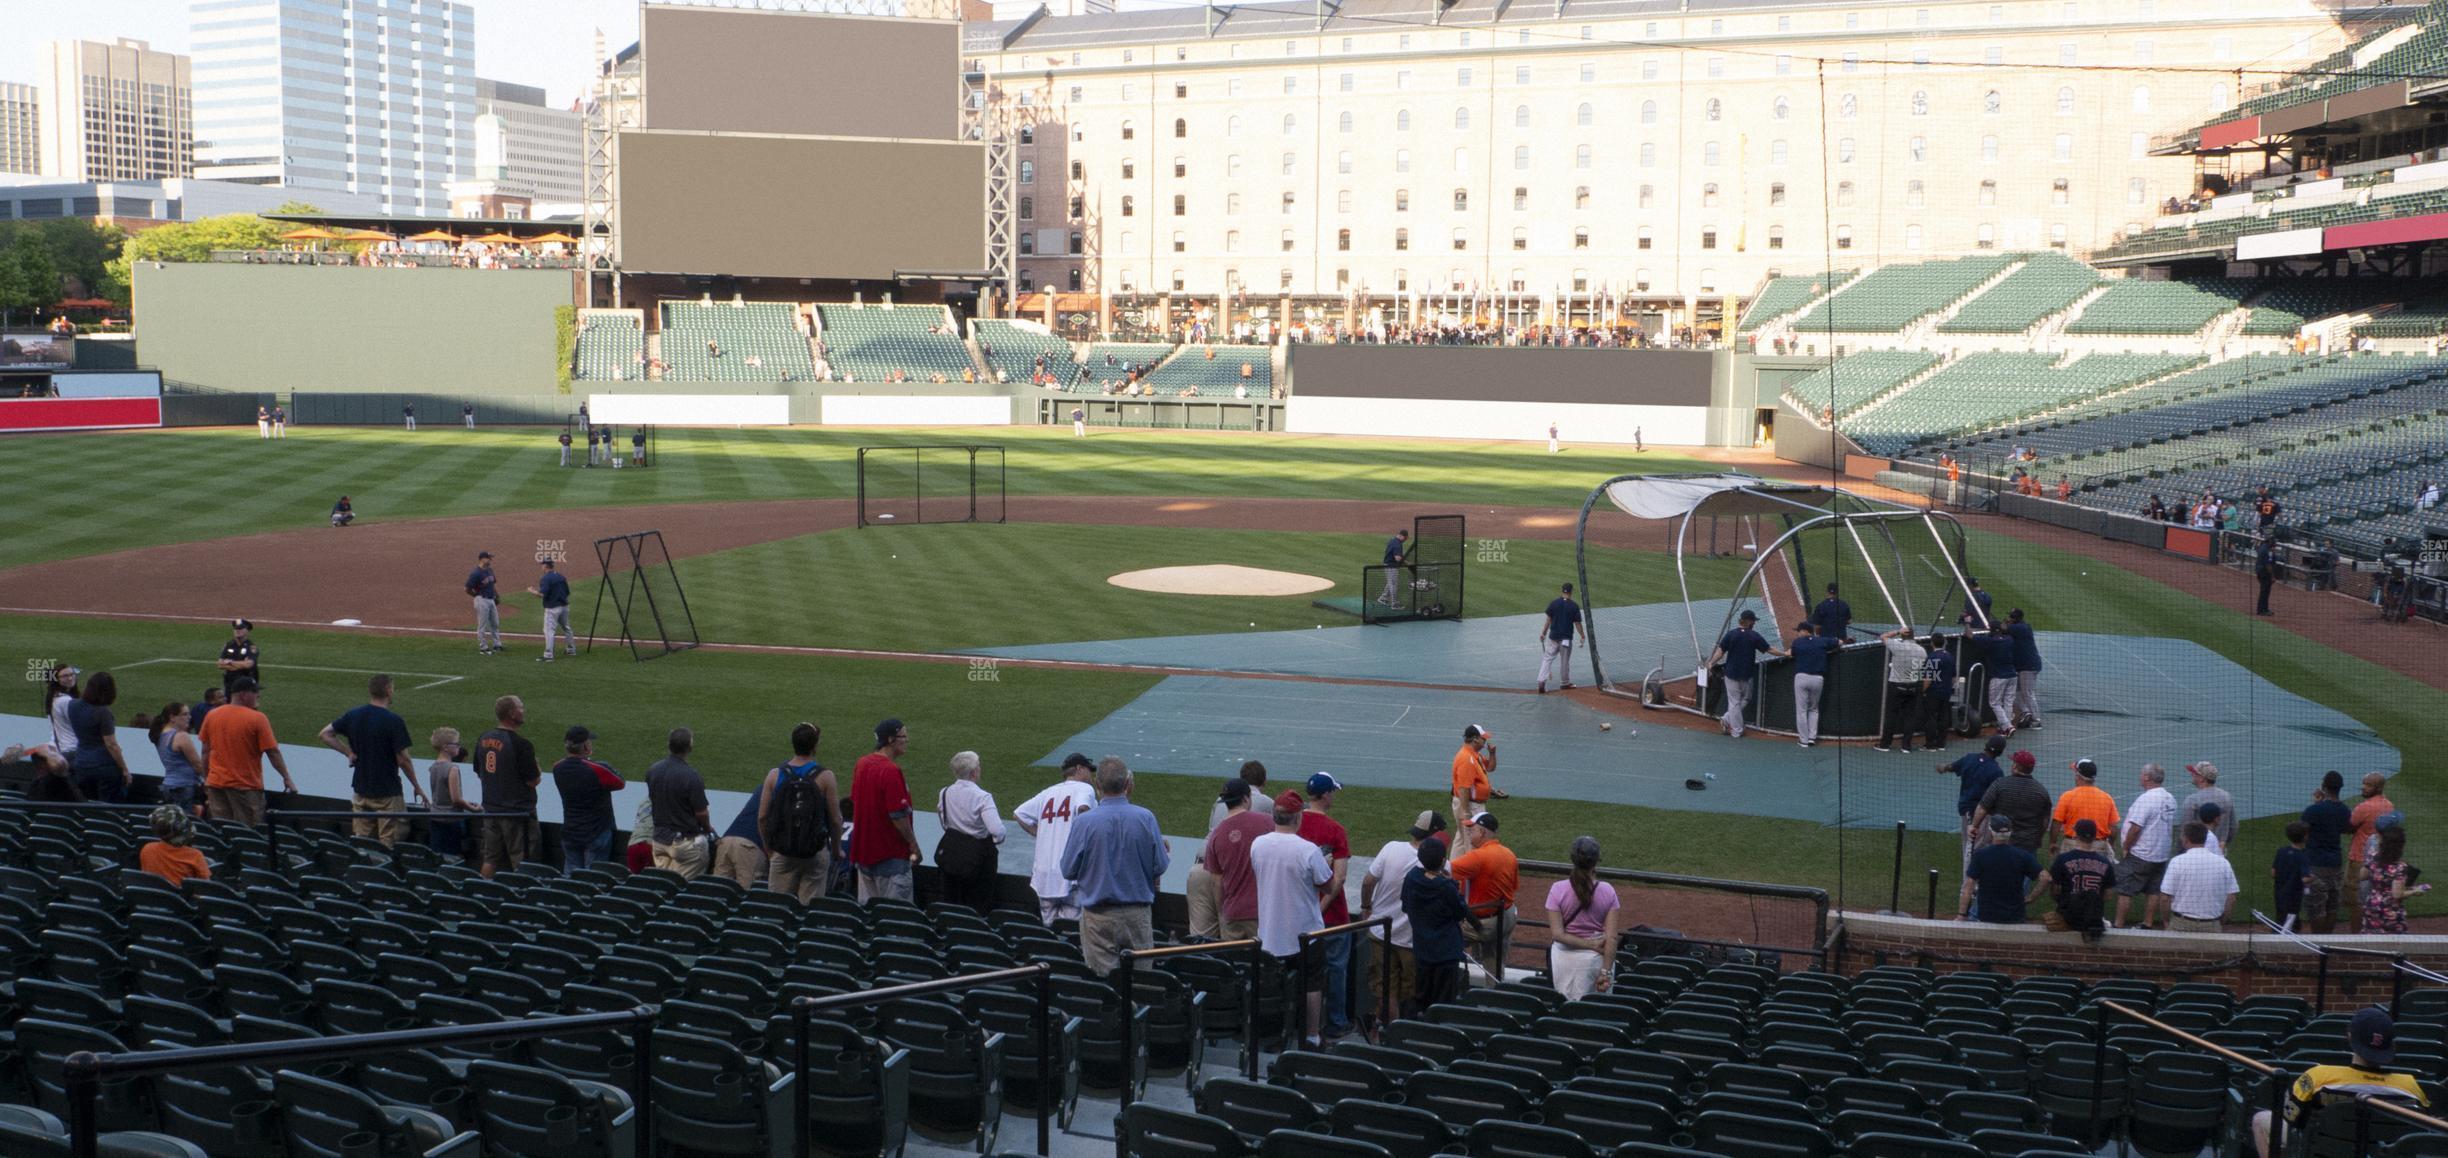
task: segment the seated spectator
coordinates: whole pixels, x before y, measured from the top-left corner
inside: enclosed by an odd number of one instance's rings
[[[2395,1029],[2388,1013],[2375,1006],[2354,1013],[2348,1031],[2349,1065],[2312,1065],[2292,1085],[2284,1109],[2291,1132],[2309,1130],[2321,1106],[2334,1094],[2343,1097],[2374,1094],[2414,1107],[2429,1107],[2428,1096],[2414,1076],[2386,1071],[2394,1057]],[[2259,1158],[2270,1158],[2271,1111],[2255,1112],[2250,1126]]]
[[[68,765],[52,745],[27,746],[13,743],[0,753],[0,776],[13,781],[23,777],[29,784],[49,775],[55,775],[64,781],[68,772]]]
[[[154,839],[139,848],[139,870],[160,876],[174,887],[180,886],[186,878],[211,879],[213,875],[210,866],[202,854],[193,848],[194,822],[187,810],[171,804],[165,804],[151,811],[150,818]]]
[[[2105,854],[2097,822],[2089,817],[2075,821],[2071,836],[2048,869],[2049,887],[2056,907],[2046,924],[2082,934],[2086,940],[2095,940],[2104,930],[2105,899],[2114,867]]]
[[[625,863],[632,872],[640,872],[653,866],[653,853],[652,834],[654,823],[651,795],[641,797],[634,813],[633,828],[625,854]]]

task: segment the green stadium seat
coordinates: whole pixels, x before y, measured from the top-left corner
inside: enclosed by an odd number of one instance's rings
[[[280,1110],[284,1144],[291,1158],[431,1158],[482,1158],[481,1141],[474,1131],[462,1131],[447,1118],[425,1111],[381,1104],[354,1088],[294,1071],[280,1071],[274,1078],[274,1095]],[[367,1151],[369,1137],[374,1149]]]
[[[1241,1158],[1254,1152],[1230,1124],[1211,1117],[1141,1102],[1126,1107],[1116,1123],[1118,1152],[1146,1158]]]

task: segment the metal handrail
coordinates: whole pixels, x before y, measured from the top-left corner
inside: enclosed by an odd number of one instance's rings
[[[1027,978],[1036,982],[1037,1155],[1050,1155],[1051,1131],[1050,1112],[1056,1096],[1053,1089],[1050,979],[1053,967],[1042,962],[1030,965],[819,997],[800,997],[791,1002],[796,1038],[794,1061],[797,1091],[794,1101],[795,1126],[800,1146],[805,1148],[813,1127],[809,1088],[811,1062],[808,1042],[814,1014],[820,1011],[867,1006],[901,998],[976,987]],[[638,1158],[649,1158],[643,1149]]]
[[[1600,880],[1663,886],[1704,889],[1811,902],[1814,906],[1814,928],[1822,939],[1826,936],[1830,906],[1829,894],[1824,889],[1808,886],[1739,881],[1633,869],[1602,867],[1595,871]],[[1544,875],[1565,876],[1573,870],[1571,865],[1561,862],[1521,859],[1517,863],[1519,869]],[[1824,958],[1826,954],[1823,939],[1819,948],[1788,948],[1731,943],[1738,947],[1802,953]]]
[[[1258,1026],[1265,956],[1262,942],[1254,937],[1236,940],[1177,945],[1142,950],[1124,949],[1118,955],[1119,988],[1124,1007],[1121,1054],[1125,1066],[1119,1098],[1120,1109],[1127,1110],[1135,1099],[1135,1083],[1130,1079],[1129,1066],[1138,1049],[1135,974],[1137,961],[1193,955],[1213,955],[1245,949],[1249,952],[1247,992],[1244,999],[1244,1026],[1243,1073],[1248,1080],[1258,1080],[1259,1039]],[[1204,1050],[1204,1041],[1192,1044],[1193,1050]]]
[[[2276,1077],[2279,1073],[2277,1068],[2167,1024],[2113,1000],[2103,999],[2097,1002],[2099,1010],[2095,1047],[2090,1117],[2093,1122],[2100,1121],[2104,1090],[2109,1017],[2113,1014],[2129,1019],[2172,1037],[2182,1043],[2208,1052],[2233,1065],[2240,1065],[2262,1077]],[[2284,1106],[2287,1086],[2282,1080],[2270,1082],[2270,1126],[2269,1154],[2285,1154],[2285,1124]]]
[[[416,1048],[522,1040],[602,1029],[635,1028],[635,1158],[652,1158],[656,1151],[651,1079],[652,1033],[661,1007],[649,1003],[624,1012],[521,1019],[467,1026],[443,1026],[338,1036],[119,1053],[76,1052],[63,1059],[64,1083],[68,1103],[71,1158],[98,1158],[99,1135],[97,1102],[103,1079],[271,1062],[298,1062],[349,1058]]]
[[[1352,921],[1300,934],[1299,941],[1302,951],[1298,956],[1300,983],[1299,992],[1304,1009],[1312,970],[1308,947],[1329,937],[1352,936],[1369,929],[1380,928],[1384,930],[1385,950],[1378,953],[1381,988],[1391,995],[1392,975],[1391,931],[1394,917],[1389,915],[1360,921]],[[1345,979],[1345,1002],[1347,1011],[1350,1007],[1349,995],[1350,977],[1347,967]],[[1307,1034],[1298,1035],[1297,1045],[1306,1045]]]

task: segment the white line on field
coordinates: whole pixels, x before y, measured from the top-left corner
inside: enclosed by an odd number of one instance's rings
[[[463,680],[463,676],[437,673],[389,672],[395,676],[429,679],[426,683],[416,685],[409,690],[424,690]],[[366,669],[289,664],[274,665],[283,670],[298,670],[372,675],[386,673],[381,669]],[[214,664],[218,661],[176,657],[157,657],[119,665],[123,668],[163,663],[201,664]]]

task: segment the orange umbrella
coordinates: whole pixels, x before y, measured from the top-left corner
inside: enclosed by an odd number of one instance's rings
[[[314,226],[308,226],[279,235],[280,239],[286,241],[325,241],[339,239],[341,235],[330,230]]]
[[[526,244],[574,244],[578,239],[561,231],[554,231],[524,239]]]
[[[385,241],[394,240],[395,236],[384,231],[367,228],[343,230],[339,239],[352,242],[369,241]]]
[[[434,229],[410,236],[405,240],[423,242],[439,241],[444,242],[456,241],[455,236],[445,231],[438,229]]]
[[[493,244],[518,244],[520,239],[499,231],[468,239],[474,242]]]

